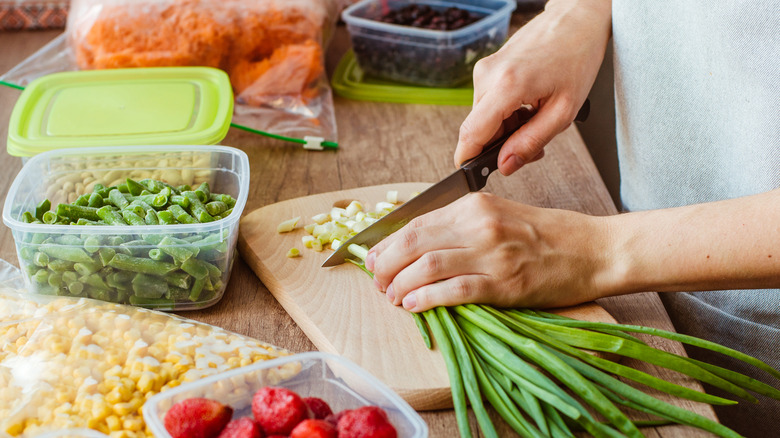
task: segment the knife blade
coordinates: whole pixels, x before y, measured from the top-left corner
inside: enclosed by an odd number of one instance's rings
[[[498,156],[502,146],[512,134],[531,118],[526,117],[515,121],[514,125],[501,136],[487,145],[479,155],[463,163],[460,168],[450,175],[409,200],[339,246],[337,250],[327,258],[321,266],[326,268],[344,263],[349,253],[348,248],[350,244],[364,245],[372,247],[383,239],[401,228],[414,218],[447,205],[468,193],[478,191],[485,187],[489,176],[498,168]],[[590,106],[587,98],[574,120],[584,121],[588,115]]]

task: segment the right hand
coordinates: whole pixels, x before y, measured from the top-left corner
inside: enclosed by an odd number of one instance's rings
[[[504,132],[504,122],[529,104],[536,112],[533,118],[508,139],[503,146],[498,158],[500,172],[505,175],[511,174],[523,165],[542,158],[544,145],[570,125],[588,94],[602,62],[611,30],[611,3],[606,0],[575,1],[571,0],[553,0],[548,3],[546,10],[517,31],[499,51],[477,62],[473,73],[474,97],[472,110],[461,125],[458,144],[454,156],[456,166],[479,154],[484,146]]]

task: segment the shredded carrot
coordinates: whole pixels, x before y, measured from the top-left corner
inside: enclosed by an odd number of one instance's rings
[[[324,69],[321,42],[322,21],[303,10],[284,6],[284,2],[266,4],[264,9],[252,6],[239,6],[234,2],[191,0],[175,0],[163,3],[155,1],[120,5],[106,5],[88,29],[75,33],[80,36],[74,41],[78,66],[82,69],[99,69],[165,66],[208,66],[223,69],[229,74],[236,96],[241,96],[240,101],[255,105],[261,105],[281,95],[297,97],[306,101],[318,94],[317,81]]]

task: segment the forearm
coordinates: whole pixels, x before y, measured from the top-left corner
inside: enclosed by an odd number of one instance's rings
[[[610,269],[600,279],[602,290],[611,295],[642,291],[683,291],[773,288],[780,287],[780,188],[766,193],[735,199],[676,208],[624,214],[603,219],[608,230]]]

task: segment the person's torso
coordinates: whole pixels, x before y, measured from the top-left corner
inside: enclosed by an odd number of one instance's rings
[[[718,2],[655,0],[613,1],[613,40],[615,79],[616,129],[621,182],[621,198],[625,209],[633,211],[672,207],[733,198],[780,188],[780,2],[766,0],[748,1],[728,0]],[[662,294],[662,298],[677,331],[708,339],[756,356],[776,367],[780,367],[780,289],[753,291],[721,291]],[[760,396],[760,405],[741,403],[737,407],[717,408],[721,421],[748,436],[771,436],[780,417],[780,402]],[[763,378],[767,377],[722,357],[693,349],[688,353],[701,360],[718,361],[722,366]]]

